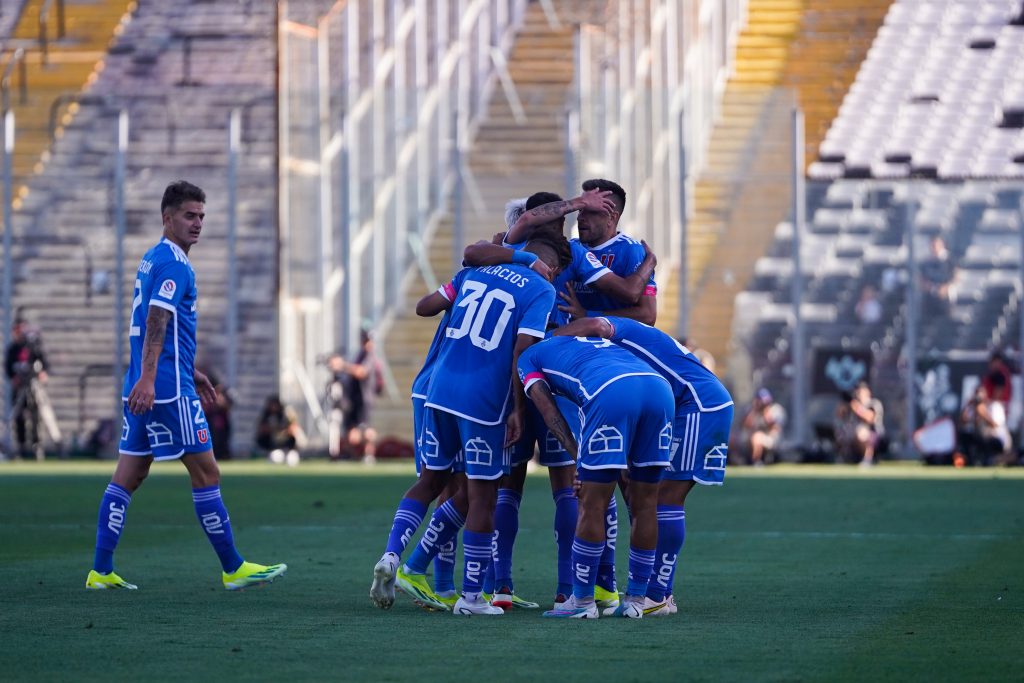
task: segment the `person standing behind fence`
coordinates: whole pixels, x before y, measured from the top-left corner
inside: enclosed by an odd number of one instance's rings
[[[143,256],[136,275],[129,330],[130,362],[123,383],[122,429],[117,467],[100,501],[94,561],[85,583],[86,590],[137,589],[114,572],[113,556],[126,522],[127,506],[149,473],[153,460],[180,460],[189,473],[195,513],[220,562],[224,589],[236,590],[268,583],[286,573],[286,564],[266,566],[244,561],[234,544],[231,521],[219,490],[220,472],[212,453],[212,442],[201,402],[216,400],[215,389],[207,376],[195,369],[198,294],[195,274],[188,255],[202,233],[206,196],[202,189],[185,181],[175,181],[166,188],[161,203],[163,238]]]
[[[17,449],[15,457],[24,458],[34,454],[37,460],[42,460],[44,456],[39,436],[40,414],[39,396],[47,379],[48,364],[38,332],[30,329],[26,320],[19,316],[14,322],[12,329],[12,339],[6,350],[5,369],[11,388],[11,411]]]
[[[380,363],[374,352],[374,341],[369,331],[362,330],[360,348],[351,362],[345,362],[343,426],[348,448],[352,453],[353,457],[361,455],[364,462],[372,465],[375,461],[375,447],[377,435],[371,424],[371,411],[375,398],[383,392],[383,374]]]

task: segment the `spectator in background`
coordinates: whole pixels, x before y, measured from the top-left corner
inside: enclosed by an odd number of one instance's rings
[[[775,402],[771,393],[767,388],[761,388],[756,391],[751,407],[742,422],[741,439],[745,450],[749,450],[751,464],[757,467],[762,466],[773,458],[781,440],[786,418],[786,411],[781,405]]]
[[[992,400],[983,385],[979,383],[971,399],[963,406],[959,417],[958,440],[959,450],[954,455],[954,464],[959,467],[965,465],[985,465],[1009,462],[1012,446],[1012,440],[1007,424],[1005,411],[1001,403]]]
[[[874,464],[878,443],[884,432],[883,405],[878,399],[873,397],[870,389],[866,382],[860,382],[852,394],[844,392],[836,409],[835,420],[835,435],[837,451],[844,461],[858,460],[861,467],[869,467]]]
[[[347,397],[345,387],[348,382],[348,376],[345,370],[346,362],[340,353],[334,353],[327,358],[326,365],[330,375],[325,391],[324,404],[325,410],[328,420],[328,454],[331,461],[339,461],[342,457],[342,443],[344,436],[343,428]]]
[[[882,306],[878,296],[877,291],[873,285],[866,284],[862,289],[859,299],[855,306],[855,312],[857,317],[861,324],[868,325],[872,325],[878,323],[882,317]]]
[[[30,329],[27,321],[19,315],[12,325],[12,339],[6,350],[5,361],[5,371],[10,383],[12,414],[17,451],[15,457],[29,457],[33,455],[38,461],[44,458],[39,432],[42,403],[48,401],[43,386],[47,380],[48,365],[38,330]]]
[[[956,275],[956,269],[944,240],[941,236],[937,235],[931,239],[930,246],[931,254],[929,259],[921,264],[920,271],[921,289],[924,296],[923,304],[924,314],[941,315],[948,315],[953,297]]]
[[[992,353],[990,357],[987,370],[981,381],[990,400],[998,402],[1002,405],[1004,412],[1008,412],[1012,393],[1012,372],[1006,356],[997,348]]]
[[[364,329],[361,333],[361,346],[352,361],[344,362],[343,369],[345,376],[343,383],[343,430],[346,434],[347,446],[353,457],[361,456],[365,463],[370,464],[375,462],[376,431],[371,427],[371,410],[375,398],[383,392],[383,375],[380,364],[374,353],[374,344],[371,334]]]
[[[256,445],[268,454],[271,461],[278,464],[283,463],[293,466],[299,464],[300,458],[297,448],[304,442],[304,436],[294,411],[282,404],[278,395],[274,394],[267,398],[258,421],[257,428]]]
[[[716,363],[714,356],[707,350],[697,346],[696,341],[691,338],[683,337],[679,340],[683,346],[687,347],[690,351],[708,371],[715,373]]]

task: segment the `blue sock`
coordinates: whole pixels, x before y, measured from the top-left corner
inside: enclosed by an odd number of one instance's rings
[[[441,593],[455,590],[454,579],[454,573],[456,557],[456,552],[458,544],[458,535],[456,534],[449,542],[440,547],[434,561],[434,591]]]
[[[393,525],[390,532],[385,552],[401,556],[409,542],[419,527],[426,512],[426,506],[415,500],[404,497],[400,502],[394,516]]]
[[[614,494],[608,506],[605,518],[605,528],[606,540],[604,550],[600,559],[597,577],[597,584],[607,591],[616,592],[615,561],[615,550],[617,535],[617,503]]]
[[[522,495],[511,489],[499,489],[497,499],[494,516],[494,553],[492,557],[492,563],[496,589],[506,587],[514,591],[512,576],[512,559],[513,549],[519,526],[519,509]]]
[[[464,596],[470,599],[482,592],[484,577],[491,559],[491,545],[493,533],[480,533],[467,530],[463,532],[464,574],[462,588]]]
[[[224,572],[229,573],[236,571],[243,561],[235,547],[228,513],[222,499],[219,485],[202,488],[193,489],[192,493],[196,514],[222,565]]]
[[[572,548],[578,516],[578,500],[575,496],[572,488],[563,488],[552,493],[555,503],[554,532],[557,549],[557,576],[558,584],[557,593],[568,596],[572,591],[573,584],[572,561]]]
[[[672,582],[679,554],[685,539],[685,509],[681,506],[658,505],[657,509],[658,529],[658,541],[654,569],[646,593],[647,597],[656,602],[661,602],[672,590]]]
[[[640,549],[630,546],[629,557],[629,574],[626,594],[630,596],[644,596],[647,592],[654,566],[656,550],[652,549],[648,550]]]
[[[113,571],[113,556],[126,520],[126,512],[131,499],[131,494],[121,486],[111,482],[107,487],[101,500],[98,518],[94,562],[93,569],[100,573],[107,574]]]
[[[488,565],[482,584],[482,591],[489,595],[493,595],[495,588],[495,576],[494,559],[497,553],[496,548],[497,547],[496,536],[492,534],[491,549],[491,560]]]
[[[572,549],[573,583],[573,594],[577,600],[592,600],[594,596],[594,589],[597,576],[597,570],[605,544],[604,542],[589,542],[576,538],[573,543]]]
[[[449,500],[436,508],[421,539],[414,549],[406,563],[406,568],[413,573],[424,574],[426,569],[442,547],[448,544],[458,533],[465,523],[464,519],[457,511],[453,502]]]

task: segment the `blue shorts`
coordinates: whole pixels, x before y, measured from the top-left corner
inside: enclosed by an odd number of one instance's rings
[[[624,469],[636,467],[664,467],[669,465],[672,439],[672,418],[674,414],[674,398],[667,382],[659,377],[648,375],[622,377],[609,385],[584,406],[579,448],[581,469]]]
[[[483,425],[435,408],[425,407],[423,411],[422,445],[419,449],[423,467],[434,470],[451,470],[455,472],[465,471],[467,478],[474,479],[493,480],[509,473],[511,449],[504,448],[506,429],[504,422],[498,425]]]
[[[528,399],[524,432],[520,440],[514,444],[511,462],[512,468],[529,461],[533,457],[535,444],[539,453],[538,460],[541,465],[551,467],[575,465],[575,461],[548,428],[543,418],[533,402]],[[579,439],[580,412],[575,403],[560,395],[554,395],[555,402],[573,434]]]
[[[609,483],[618,482],[622,469],[594,469],[590,470],[580,468],[577,475],[580,481],[603,483]],[[663,478],[666,468],[659,466],[649,467],[630,467],[628,476],[631,481],[650,483],[657,483]]]
[[[123,426],[119,449],[120,454],[136,456],[153,456],[154,460],[169,460],[176,459],[187,453],[200,453],[212,450],[212,440],[201,402],[197,396],[183,396],[176,401],[154,404],[152,409],[140,415],[133,415],[128,408],[127,401],[123,401]]]
[[[664,476],[665,480],[690,481],[708,485],[719,485],[723,483],[727,461],[729,437],[733,414],[733,407],[729,406],[713,412],[698,412],[694,406],[692,411],[677,413],[674,425],[671,463]]]
[[[421,468],[421,450],[423,441],[421,435],[425,398],[416,397],[412,397],[413,432],[414,438],[414,459],[417,475],[419,475]]]

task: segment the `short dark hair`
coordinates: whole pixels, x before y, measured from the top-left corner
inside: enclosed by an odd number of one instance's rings
[[[536,254],[551,267],[557,267],[563,269],[572,262],[572,254],[570,245],[564,235],[558,234],[545,233],[530,240],[524,249]]]
[[[179,180],[168,185],[164,192],[161,203],[161,215],[169,208],[174,209],[179,208],[185,201],[192,201],[205,203],[206,199],[205,192],[199,187],[184,180]]]
[[[528,198],[526,204],[526,210],[530,210],[542,205],[554,202],[562,201],[562,197],[555,193],[547,192],[536,192]]]
[[[597,178],[599,179],[588,179],[582,183],[582,190],[587,191],[597,189],[601,191],[611,191],[614,198],[615,207],[617,212],[621,215],[625,207],[626,201],[626,191],[619,185],[611,180]]]

